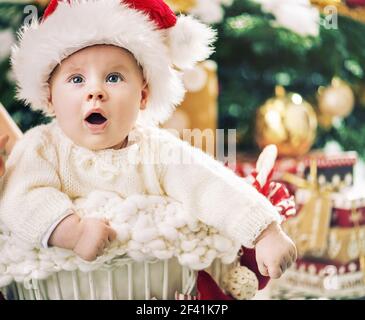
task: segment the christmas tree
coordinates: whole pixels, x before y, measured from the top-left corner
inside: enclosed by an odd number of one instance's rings
[[[314,106],[319,122],[314,147],[323,147],[327,141],[336,140],[345,150],[356,150],[364,157],[365,128],[363,124],[365,117],[364,85],[365,39],[363,35],[365,30],[364,19],[364,1],[356,1],[360,7],[352,8],[339,1],[283,1],[258,0],[254,1],[235,1],[233,5],[227,9],[224,21],[218,25],[219,35],[216,53],[213,58],[218,62],[221,89],[219,99],[219,127],[238,128],[239,146],[244,150],[256,148],[255,138],[256,116],[258,108],[268,99],[274,95],[276,85],[284,86],[286,90],[298,93]],[[341,79],[340,84],[331,85],[335,76]],[[348,98],[344,101],[340,101],[344,91]],[[354,102],[353,93],[357,94]]]
[[[37,19],[43,11],[43,7],[37,2],[13,0],[2,3],[0,3],[0,88],[0,101],[5,107],[21,130],[25,131],[34,126],[49,121],[41,113],[32,111],[30,108],[25,108],[21,102],[15,99],[16,92],[16,88],[13,76],[11,70],[10,54],[12,46],[16,40],[16,32],[23,23],[30,23],[32,19]]]

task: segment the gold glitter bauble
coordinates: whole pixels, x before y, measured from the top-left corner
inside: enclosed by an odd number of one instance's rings
[[[170,6],[172,10],[176,12],[180,12],[184,13],[188,12],[196,6],[196,5],[197,0],[165,0],[166,3]]]
[[[318,93],[318,103],[321,113],[327,115],[335,117],[346,117],[352,112],[355,102],[355,97],[353,92],[350,86],[345,82],[338,78],[333,78],[331,85],[325,88],[320,88]]]
[[[298,94],[294,93],[286,94],[283,87],[276,87],[276,97],[269,99],[258,109],[256,120],[256,142],[261,149],[270,144],[275,144],[278,148],[278,154],[282,156],[299,156],[307,153],[310,149],[316,137],[317,121],[316,113],[311,105],[307,102]]]
[[[322,114],[320,111],[317,115],[318,124],[323,128],[326,130],[328,130],[332,128],[333,124],[334,117],[326,114]]]

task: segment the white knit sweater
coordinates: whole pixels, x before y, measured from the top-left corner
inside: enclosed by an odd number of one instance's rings
[[[7,162],[7,171],[2,182],[2,189],[0,193],[0,218],[2,223],[13,233],[22,240],[35,246],[41,246],[41,240],[53,224],[68,212],[74,209],[73,200],[87,197],[92,191],[99,190],[116,192],[123,198],[138,194],[167,195],[181,203],[190,219],[197,219],[213,227],[247,247],[252,247],[255,239],[273,221],[281,222],[280,216],[268,200],[229,169],[208,155],[175,137],[165,130],[156,128],[137,128],[131,132],[128,146],[124,149],[92,151],[76,145],[62,132],[55,120],[51,124],[39,126],[28,131],[14,148]]]

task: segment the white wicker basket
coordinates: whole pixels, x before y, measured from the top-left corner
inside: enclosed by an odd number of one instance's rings
[[[195,296],[197,271],[181,266],[175,258],[167,260],[157,260],[145,262],[138,262],[128,258],[114,258],[110,263],[106,263],[100,268],[91,272],[83,272],[79,270],[71,271],[60,271],[43,280],[32,279],[22,282],[14,282],[1,290],[5,295],[7,299],[16,300],[144,300],[155,299],[172,300],[176,298],[176,293]],[[232,266],[222,264],[219,260],[215,260],[210,268],[206,269],[218,283],[222,284],[222,276]]]

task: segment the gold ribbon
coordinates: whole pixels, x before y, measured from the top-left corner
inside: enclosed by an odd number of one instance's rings
[[[319,256],[325,252],[328,245],[328,237],[330,229],[330,222],[332,211],[332,207],[330,195],[333,188],[329,186],[322,186],[318,183],[317,172],[317,164],[316,160],[311,160],[310,165],[310,179],[308,181],[292,174],[284,173],[283,180],[290,183],[299,188],[308,190],[310,193],[309,200],[304,204],[299,213],[298,216],[288,220],[284,225],[284,227],[296,243],[300,256],[311,255]]]

